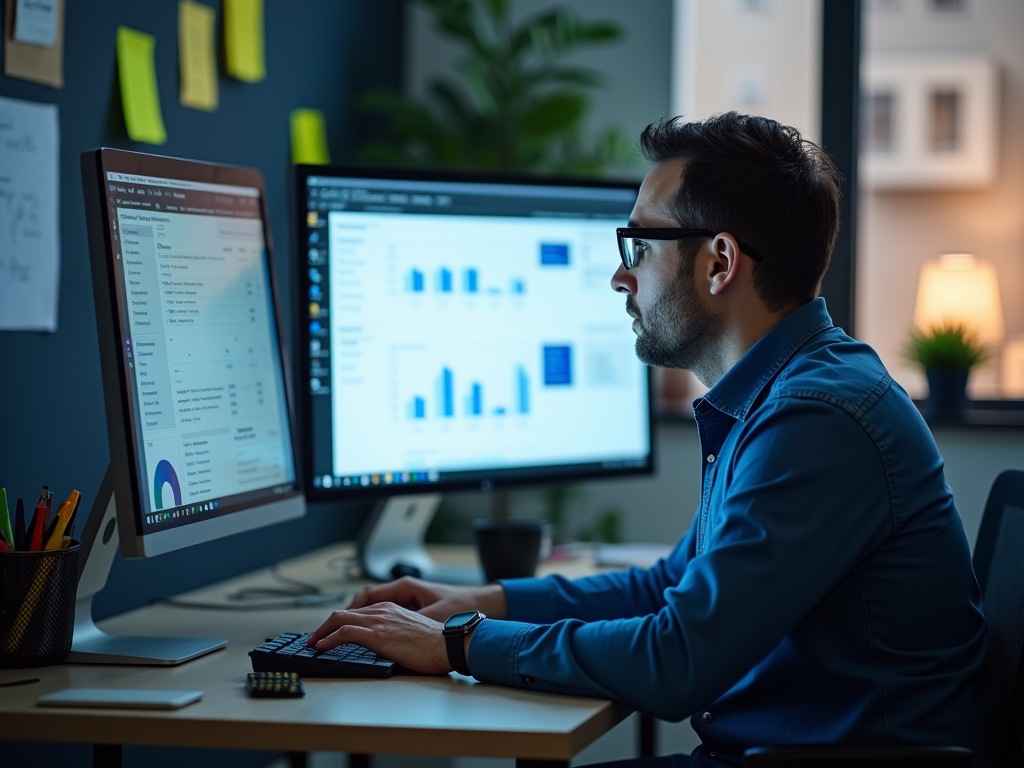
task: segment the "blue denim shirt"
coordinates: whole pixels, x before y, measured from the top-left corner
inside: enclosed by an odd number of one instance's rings
[[[749,746],[802,743],[919,744],[966,746],[982,752],[987,732],[986,629],[966,538],[931,433],[905,392],[891,378],[872,349],[833,327],[821,298],[791,313],[760,339],[694,407],[703,458],[701,504],[688,533],[669,556],[647,570],[634,569],[573,581],[560,577],[504,581],[511,621],[484,620],[475,631],[467,662],[477,679],[529,689],[613,698],[655,717],[675,721],[688,717],[702,741],[693,765],[738,763]]]

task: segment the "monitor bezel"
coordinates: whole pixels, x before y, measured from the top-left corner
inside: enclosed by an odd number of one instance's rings
[[[339,165],[293,165],[290,189],[292,208],[292,239],[296,278],[294,300],[296,344],[295,356],[296,398],[303,484],[306,496],[311,503],[351,501],[400,495],[475,490],[489,491],[514,487],[602,479],[619,479],[640,475],[652,475],[655,470],[655,431],[653,382],[650,367],[646,368],[648,407],[647,427],[650,445],[647,461],[642,465],[617,468],[573,466],[568,465],[528,467],[494,471],[486,479],[443,480],[427,483],[336,486],[329,488],[315,486],[313,480],[313,443],[311,431],[312,397],[308,383],[310,364],[310,333],[307,318],[298,316],[307,303],[311,283],[304,255],[308,239],[306,183],[309,176],[326,176],[404,181],[449,182],[535,186],[628,189],[636,196],[639,192],[640,182],[635,180],[564,177],[425,169],[407,169],[354,164]]]
[[[305,515],[301,457],[296,437],[297,421],[291,387],[289,357],[282,322],[279,290],[274,266],[266,188],[261,172],[254,169],[105,148],[82,152],[81,163],[101,365],[113,481],[122,554],[126,557],[147,557]],[[258,189],[265,244],[267,273],[282,382],[295,480],[285,492],[268,492],[261,497],[224,506],[217,516],[162,530],[143,532],[138,435],[133,422],[134,404],[130,375],[121,351],[121,308],[116,286],[114,248],[107,220],[111,216],[107,198],[107,172],[254,188]]]

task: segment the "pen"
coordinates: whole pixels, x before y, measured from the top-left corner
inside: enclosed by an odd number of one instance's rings
[[[13,551],[11,547],[6,544],[7,543],[0,538],[0,552],[8,552]]]
[[[47,490],[45,505],[44,530],[49,526],[52,520],[52,509],[53,493],[48,491]]]
[[[74,525],[76,520],[77,514],[81,499],[81,495],[79,491],[73,490],[69,496],[67,501],[70,506],[69,518],[65,529],[65,533],[73,538],[74,534]]]
[[[33,514],[26,533],[25,548],[29,551],[41,551],[43,543],[43,513],[40,506],[38,506]]]
[[[48,487],[44,485],[42,489],[41,495],[36,505],[33,517],[29,524],[30,530],[38,518],[44,529],[48,524],[46,507],[48,491]]]
[[[44,538],[45,543],[44,550],[49,551],[57,550],[63,548],[64,532],[69,521],[71,513],[69,502],[66,501],[61,503],[57,515],[54,519],[49,530]]]
[[[11,526],[8,504],[7,500],[6,489],[0,487],[0,534],[8,545],[12,548],[16,545],[14,535]]]
[[[17,550],[23,550],[25,547],[25,539],[26,535],[25,526],[24,503],[23,499],[19,498],[16,503],[15,532],[14,548]]]

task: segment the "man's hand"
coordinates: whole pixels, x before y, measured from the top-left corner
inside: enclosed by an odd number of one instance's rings
[[[478,587],[461,587],[422,581],[411,577],[405,577],[379,586],[367,587],[352,602],[348,609],[353,610],[385,602],[391,603],[437,621],[442,621],[457,613],[478,610],[495,619],[507,619],[507,603],[503,587],[497,584]]]
[[[441,623],[432,619],[389,602],[382,602],[364,608],[335,611],[311,636],[306,643],[322,651],[348,643],[365,646],[379,655],[397,662],[408,669],[428,674],[447,674],[453,670],[448,661]]]

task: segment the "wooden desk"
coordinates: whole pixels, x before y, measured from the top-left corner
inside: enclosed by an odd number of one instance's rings
[[[0,670],[0,682],[39,676],[41,683],[0,690],[0,739],[220,748],[448,756],[515,757],[518,765],[568,765],[570,758],[621,721],[630,711],[607,700],[551,695],[485,684],[453,673],[447,677],[401,675],[385,680],[305,680],[306,697],[292,700],[254,700],[245,695],[243,683],[251,667],[247,651],[280,632],[312,630],[330,611],[324,606],[248,612],[199,610],[157,605],[130,612],[100,623],[107,632],[157,635],[223,637],[229,640],[228,648],[172,668],[64,665],[28,670]],[[177,711],[47,708],[35,706],[37,697],[66,687],[189,689],[205,690],[203,700]],[[336,545],[281,564],[281,573],[331,591],[354,593],[358,584],[342,577],[340,565],[353,554],[351,545]],[[222,602],[239,587],[281,586],[266,569],[181,596],[193,600]],[[594,571],[587,561],[558,564],[557,570],[572,576]],[[120,762],[120,747],[95,749],[96,762]]]

